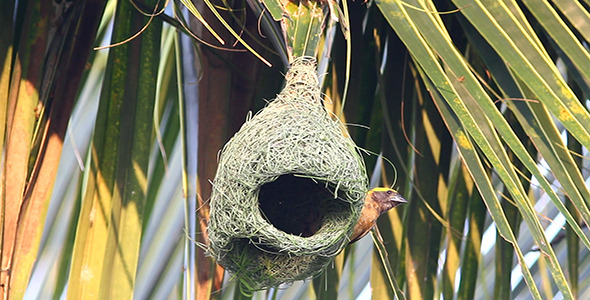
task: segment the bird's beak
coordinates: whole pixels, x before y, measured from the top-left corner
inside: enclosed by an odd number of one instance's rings
[[[398,193],[397,192],[392,196],[390,197],[390,201],[397,203],[396,204],[396,205],[405,204],[409,202]]]

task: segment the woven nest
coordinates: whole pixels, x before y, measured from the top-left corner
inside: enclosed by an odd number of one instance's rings
[[[327,263],[347,245],[351,231],[359,216],[368,184],[364,164],[353,141],[347,136],[341,123],[331,118],[322,105],[315,60],[311,58],[300,58],[294,62],[286,75],[286,85],[274,101],[246,122],[230,141],[226,144],[221,154],[211,197],[211,211],[208,232],[210,243],[209,253],[224,267],[238,277],[242,286],[251,291],[307,278],[321,272]]]

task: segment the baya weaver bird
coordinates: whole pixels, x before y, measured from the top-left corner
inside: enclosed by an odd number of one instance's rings
[[[366,235],[374,226],[379,216],[391,209],[401,204],[407,203],[407,201],[395,190],[388,188],[374,188],[367,193],[365,198],[364,205],[361,211],[359,219],[354,228],[351,236],[350,237],[350,243],[354,243]]]

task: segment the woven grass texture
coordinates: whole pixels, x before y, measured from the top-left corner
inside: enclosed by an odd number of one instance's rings
[[[315,60],[307,56],[296,60],[287,72],[285,86],[279,95],[262,110],[246,122],[222,150],[211,196],[211,216],[208,228],[210,244],[209,252],[220,264],[238,277],[243,287],[252,291],[307,278],[317,274],[347,245],[351,231],[359,217],[368,183],[364,164],[356,146],[347,134],[342,124],[330,116],[323,106]]]

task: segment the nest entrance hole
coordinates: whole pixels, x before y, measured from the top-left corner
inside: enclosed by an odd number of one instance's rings
[[[350,211],[350,204],[339,199],[335,199],[334,190],[324,182],[302,177],[292,174],[280,175],[275,181],[261,185],[258,199],[259,201],[259,209],[266,220],[276,228],[290,234],[306,237],[310,237],[316,233],[328,222],[340,222],[335,219],[341,217],[346,211]]]

